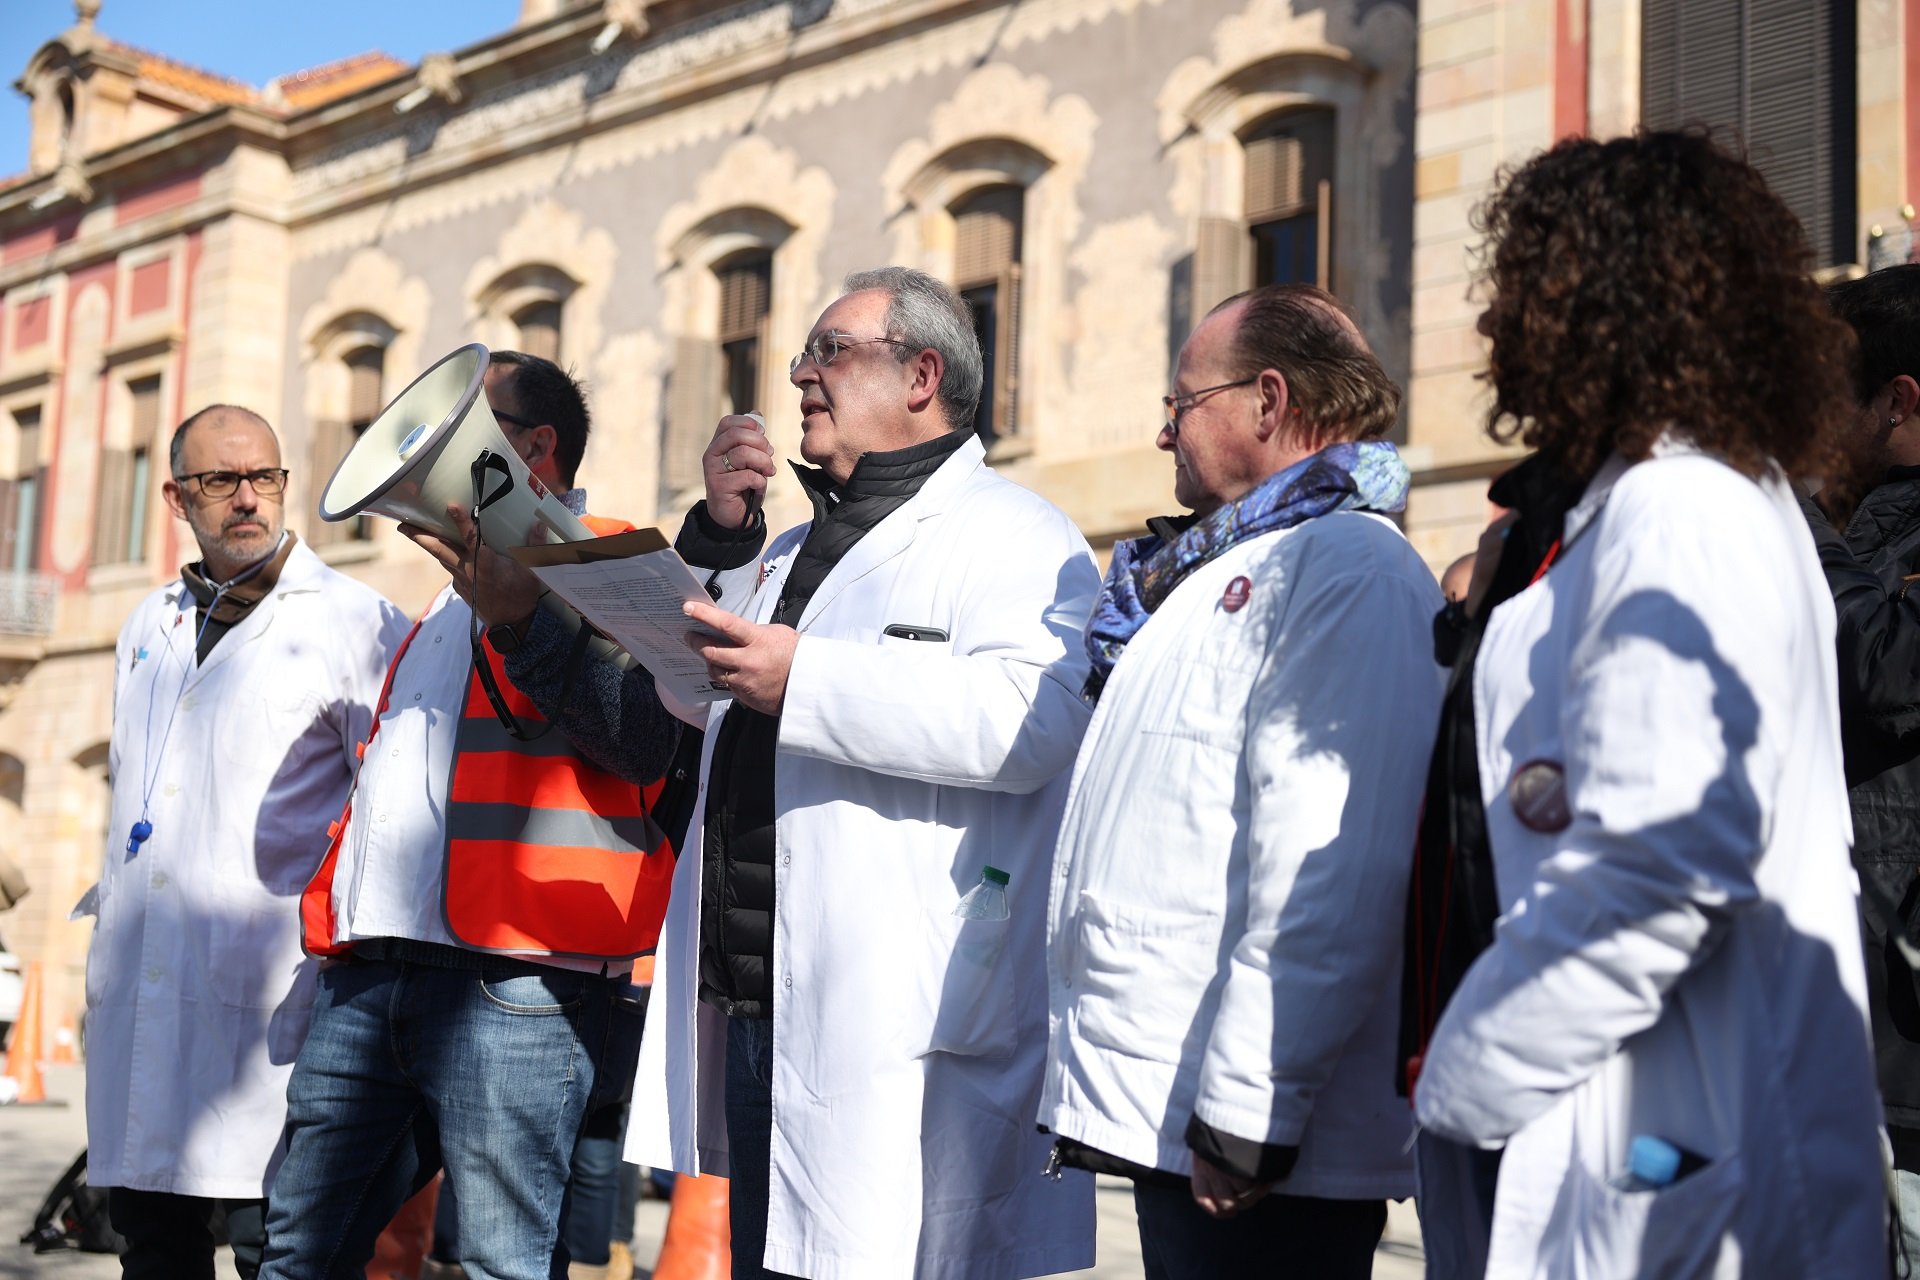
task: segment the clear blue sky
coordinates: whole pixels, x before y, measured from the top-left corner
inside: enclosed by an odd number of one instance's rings
[[[517,0],[169,0],[104,0],[97,26],[104,35],[258,86],[275,77],[375,48],[412,63],[428,52],[457,49],[507,29],[519,15]],[[12,87],[36,49],[74,24],[72,0],[0,0],[0,177],[25,170],[28,139],[28,101]]]

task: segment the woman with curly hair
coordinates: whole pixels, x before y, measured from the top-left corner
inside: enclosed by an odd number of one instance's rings
[[[1649,133],[1603,142],[1570,139],[1509,174],[1485,210],[1492,433],[1536,451],[1501,487],[1521,515],[1484,542],[1434,769],[1441,831],[1423,840],[1410,941],[1424,1224],[1436,1252],[1434,1277],[1774,1276],[1796,1280],[1885,1274],[1884,1200],[1837,713],[1833,607],[1789,481],[1835,471],[1850,411],[1851,338],[1813,284],[1802,230],[1754,169],[1695,133]],[[1479,1152],[1503,1148],[1496,1172]]]

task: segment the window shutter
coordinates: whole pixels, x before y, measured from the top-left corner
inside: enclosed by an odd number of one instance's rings
[[[122,563],[125,558],[130,503],[128,490],[131,479],[131,454],[125,450],[103,450],[100,456],[94,534],[91,563],[100,566]]]
[[[955,284],[962,289],[995,282],[1004,270],[1020,261],[1025,188],[1002,185],[973,194],[955,205],[952,210],[955,221]]]
[[[38,572],[40,551],[49,487],[49,467],[43,464],[34,469],[31,492],[25,494],[15,493],[22,535],[27,542],[22,559],[25,569]]]
[[[543,301],[524,308],[514,317],[519,330],[519,348],[523,353],[558,363],[559,358],[562,322],[562,304],[558,301]]]
[[[319,517],[319,504],[334,471],[346,454],[351,430],[345,421],[323,419],[313,422],[308,470],[311,480],[310,508],[312,517],[308,524],[306,534],[309,546],[319,547],[337,544],[350,538],[356,522],[330,522]]]
[[[1855,48],[1852,0],[1719,0],[1715,3],[1644,0],[1642,34],[1642,117],[1648,128],[1667,129],[1701,123],[1749,153],[1750,159],[1805,227],[1818,266],[1855,258]]]
[[[1312,211],[1318,203],[1320,185],[1332,181],[1333,114],[1329,111],[1316,110],[1290,114],[1247,139],[1243,145],[1245,161],[1245,216],[1250,224]]]
[[[721,343],[756,338],[770,307],[771,257],[760,255],[748,260],[738,260],[716,270],[720,291],[718,334]]]
[[[997,309],[994,400],[993,409],[996,439],[1018,435],[1018,407],[1020,378],[1019,345],[1022,267],[1018,262],[1006,266],[1001,274],[996,297]]]
[[[1243,223],[1237,219],[1203,216],[1198,219],[1193,270],[1192,318],[1194,325],[1218,303],[1244,289],[1252,274],[1252,242]]]
[[[16,445],[12,478],[6,481],[0,499],[0,570],[20,569],[30,571],[37,569],[39,495],[45,491],[46,470],[41,461],[42,433],[40,410],[36,407],[15,413]]]
[[[349,375],[348,420],[356,427],[363,427],[377,417],[383,405],[382,386],[384,378],[384,350],[380,348],[364,348],[349,355],[346,359]]]
[[[661,472],[663,489],[669,496],[703,484],[701,459],[718,423],[723,371],[719,344],[709,339],[688,336],[676,338],[674,363],[670,377],[667,430],[662,445]]]
[[[18,481],[11,479],[0,480],[0,573],[13,571],[18,567],[22,550],[18,534],[20,486]]]

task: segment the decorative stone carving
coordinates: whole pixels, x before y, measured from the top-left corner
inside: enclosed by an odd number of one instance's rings
[[[609,230],[588,227],[582,214],[550,199],[531,204],[502,236],[495,253],[475,263],[466,277],[467,329],[489,347],[514,347],[519,333],[511,317],[520,307],[537,299],[540,288],[515,290],[514,280],[526,278],[529,268],[547,267],[556,270],[568,283],[566,293],[551,288],[543,291],[563,303],[562,336],[563,364],[572,363],[583,368],[596,359],[603,341],[602,315],[607,292],[615,278],[618,249]]]
[[[1405,311],[1388,300],[1391,244],[1381,230],[1381,177],[1409,145],[1396,120],[1398,105],[1412,89],[1418,30],[1412,12],[1398,3],[1378,4],[1359,19],[1355,0],[1295,5],[1295,0],[1251,0],[1245,9],[1215,24],[1211,57],[1188,58],[1171,72],[1157,96],[1160,137],[1175,165],[1169,200],[1182,218],[1243,218],[1244,156],[1238,134],[1276,111],[1298,106],[1331,106],[1336,122],[1332,282],[1390,372],[1402,380],[1406,375]]]
[[[1021,446],[1058,447],[1058,431],[1075,412],[1066,395],[1065,354],[1071,339],[1066,323],[1066,256],[1081,227],[1078,190],[1087,170],[1098,120],[1091,106],[1078,95],[1055,96],[1045,75],[1026,76],[1006,63],[991,63],[969,74],[929,116],[927,136],[903,144],[890,159],[882,176],[883,198],[897,228],[893,260],[916,265],[941,278],[952,279],[954,231],[950,205],[968,193],[988,185],[1011,184],[1025,188],[1020,344]]]
[[[694,196],[669,208],[655,231],[655,250],[662,278],[662,318],[669,337],[713,338],[718,324],[718,284],[711,267],[742,250],[765,249],[772,253],[771,297],[761,369],[760,405],[778,456],[798,456],[799,435],[797,396],[785,391],[785,354],[799,350],[816,315],[838,291],[822,279],[819,262],[823,240],[832,223],[837,189],[825,169],[817,166],[801,169],[797,155],[756,134],[735,141],[697,182]],[[782,514],[781,495],[775,494],[770,519]]]

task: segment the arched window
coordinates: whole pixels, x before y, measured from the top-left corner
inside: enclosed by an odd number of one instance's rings
[[[954,283],[972,314],[983,352],[983,386],[974,426],[985,444],[1014,435],[1017,429],[1019,328],[1025,189],[1015,185],[996,185],[972,192],[949,207],[954,221]]]
[[[1252,284],[1307,283],[1330,288],[1334,114],[1330,109],[1311,109],[1287,113],[1258,126],[1242,138],[1245,157],[1245,219],[1252,242]]]
[[[672,365],[666,378],[665,415],[659,446],[659,500],[664,510],[676,505],[701,484],[701,459],[720,416],[770,408],[768,399],[785,375],[785,365],[768,359],[770,336],[781,298],[780,282],[795,266],[787,250],[794,227],[765,209],[734,207],[704,217],[667,246],[669,323],[675,327]]]

